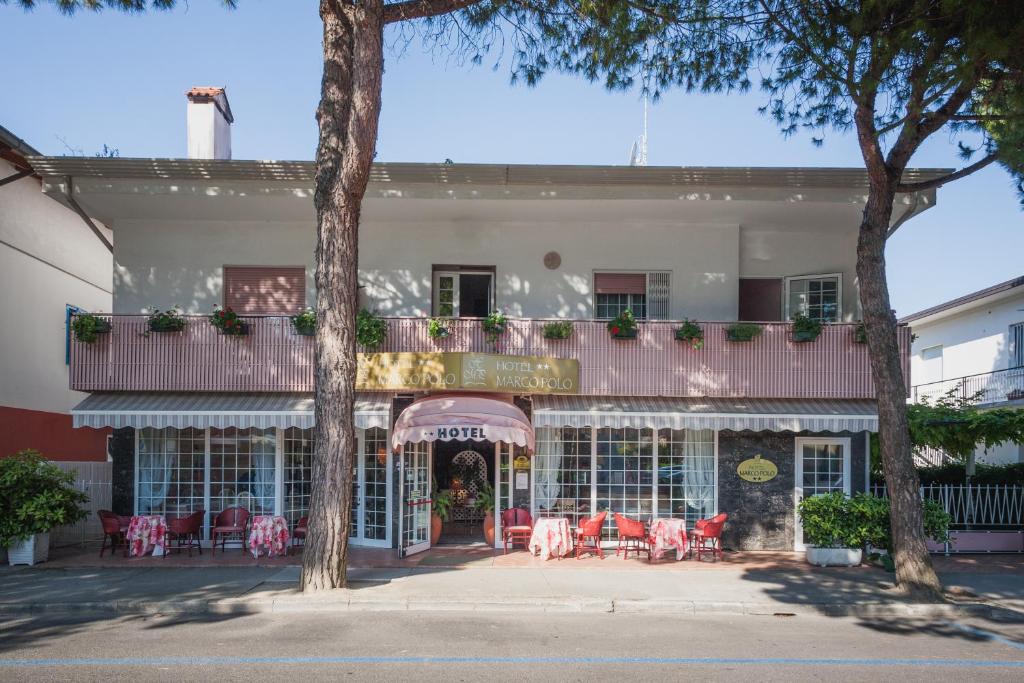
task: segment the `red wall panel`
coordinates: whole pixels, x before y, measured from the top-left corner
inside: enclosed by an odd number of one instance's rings
[[[0,457],[6,457],[24,449],[35,449],[48,459],[58,461],[106,461],[106,439],[111,429],[73,428],[71,415],[7,407],[0,407]]]

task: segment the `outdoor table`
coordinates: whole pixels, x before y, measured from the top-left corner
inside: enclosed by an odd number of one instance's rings
[[[558,518],[540,518],[535,521],[528,547],[530,553],[535,554],[539,551],[542,560],[547,560],[553,555],[557,557],[565,556],[571,552],[573,547],[572,538],[569,521],[566,517]]]
[[[248,542],[250,550],[254,558],[258,558],[264,548],[268,557],[286,554],[289,538],[288,524],[284,516],[253,516]]]
[[[682,560],[687,549],[688,541],[684,519],[666,518],[655,518],[650,524],[649,539],[651,546],[652,559],[660,559],[668,548],[675,548],[677,561]]]
[[[130,552],[133,557],[145,555],[149,551],[154,556],[164,556],[165,549],[166,519],[161,515],[136,515],[131,517],[125,536]]]

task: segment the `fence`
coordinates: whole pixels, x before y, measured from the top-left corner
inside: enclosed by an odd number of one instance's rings
[[[1024,487],[1012,485],[927,485],[921,487],[921,495],[925,500],[937,500],[951,517],[951,528],[955,530],[984,530],[1003,531],[1020,530],[1024,524]],[[886,486],[875,485],[872,492],[877,496],[886,497]]]
[[[52,463],[64,471],[75,473],[75,488],[85,493],[89,498],[84,507],[87,511],[86,518],[75,524],[62,526],[52,530],[50,534],[50,546],[54,547],[81,544],[102,538],[102,529],[97,514],[98,510],[111,508],[112,483],[112,465],[107,462],[82,462],[61,461]]]
[[[912,386],[911,399],[915,403],[925,400],[934,402],[950,393],[953,399],[983,405],[1011,401],[1024,400],[1024,366],[1005,369]]]

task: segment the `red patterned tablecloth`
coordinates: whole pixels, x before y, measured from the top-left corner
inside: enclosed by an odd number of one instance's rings
[[[542,560],[546,560],[553,556],[564,556],[570,553],[573,547],[570,526],[567,518],[541,518],[536,520],[528,547],[530,552],[534,554],[539,551]]]
[[[268,557],[286,554],[290,536],[286,519],[281,516],[254,516],[252,520],[249,542],[250,551],[255,559],[265,550]]]
[[[142,556],[149,552],[156,556],[163,556],[165,548],[166,521],[162,515],[137,515],[131,517],[126,535],[126,539],[129,547],[131,556]]]
[[[684,519],[664,518],[655,518],[650,525],[649,537],[654,559],[660,559],[668,548],[675,548],[677,561],[682,560],[687,549],[688,541]]]

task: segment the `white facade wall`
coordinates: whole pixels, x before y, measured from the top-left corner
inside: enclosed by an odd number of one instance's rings
[[[941,381],[954,380],[962,377],[1005,369],[1010,366],[1010,349],[1009,330],[1011,325],[1024,322],[1024,288],[1017,288],[1008,296],[989,301],[982,301],[961,311],[911,325],[915,339],[912,346],[911,367],[911,385],[918,385],[920,376],[928,378],[921,352],[932,348],[931,356],[937,354],[936,347],[941,347]],[[1024,445],[1010,444],[993,448],[987,454],[979,449],[977,456],[980,461],[992,463],[1024,462]]]
[[[378,210],[383,200],[367,201],[360,239],[360,277],[366,304],[389,316],[430,316],[432,266],[443,264],[495,266],[497,306],[511,316],[594,318],[592,284],[595,270],[671,271],[670,317],[733,321],[737,315],[738,278],[843,272],[844,318],[857,319],[857,291],[854,277],[856,224],[825,230],[794,215],[794,225],[781,227],[727,223],[727,214],[717,223],[666,218],[664,202],[648,216],[610,201],[595,211],[591,202],[553,202],[549,213],[531,206],[529,215],[516,219],[515,201],[495,202],[493,214],[475,204],[470,216],[453,214],[451,201],[416,201],[410,211]],[[148,308],[178,305],[192,313],[206,313],[220,301],[223,265],[306,265],[308,302],[314,304],[313,269],[315,226],[310,220],[157,220],[142,218],[116,222],[115,313],[136,313]],[[549,251],[559,252],[562,264],[555,270],[546,269],[542,259]]]
[[[65,316],[66,304],[100,312],[110,310],[112,256],[76,214],[42,193],[38,179],[28,177],[0,187],[0,318],[4,323],[0,328],[0,406],[66,414],[85,394],[68,390],[68,369],[65,363]],[[0,177],[12,174],[15,167],[0,159]]]

